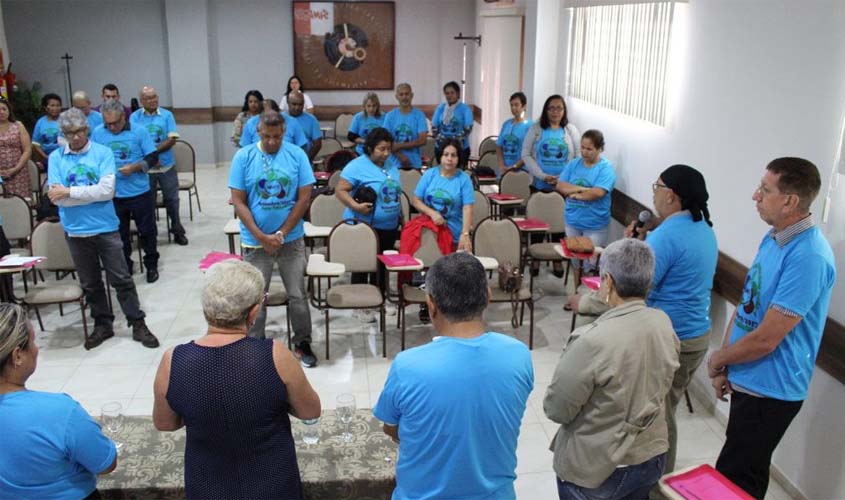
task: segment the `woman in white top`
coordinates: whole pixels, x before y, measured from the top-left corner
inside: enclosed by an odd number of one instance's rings
[[[285,94],[281,97],[279,102],[282,112],[288,112],[289,110],[287,100],[288,95],[293,91],[299,91],[303,94],[305,111],[313,114],[314,105],[311,99],[305,91],[300,78],[293,74],[288,81]]]

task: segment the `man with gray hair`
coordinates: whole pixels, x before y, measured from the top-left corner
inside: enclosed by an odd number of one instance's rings
[[[425,114],[418,109],[412,106],[413,97],[414,95],[410,83],[400,83],[396,88],[396,98],[400,106],[392,110],[385,115],[383,127],[390,131],[394,138],[393,147],[394,156],[399,160],[402,168],[410,168],[421,169],[422,163],[420,147],[426,144],[428,131],[428,126]]]
[[[384,432],[401,444],[396,469],[396,487],[394,498],[514,498],[517,439],[528,396],[533,389],[534,375],[530,353],[523,343],[501,334],[488,331],[482,319],[490,294],[485,271],[477,259],[468,253],[454,253],[438,259],[426,275],[427,304],[432,323],[439,335],[431,343],[399,353],[394,361],[373,413],[384,425]]]
[[[93,333],[85,339],[85,349],[92,349],[114,335],[113,326],[114,317],[109,307],[102,277],[102,268],[107,272],[111,285],[116,290],[119,304],[132,329],[132,339],[150,348],[158,347],[158,341],[145,324],[145,312],[141,310],[136,288],[127,268],[118,231],[119,223],[112,200],[115,192],[115,164],[113,152],[107,147],[89,141],[88,121],[82,111],[72,108],[60,114],[58,122],[67,141],[66,145],[55,150],[50,156],[50,168],[48,172],[49,199],[59,207],[60,218],[75,267],[95,324]]]
[[[241,148],[232,159],[229,181],[232,200],[241,225],[241,244],[244,249],[244,259],[261,270],[265,281],[265,292],[269,289],[274,264],[277,266],[289,298],[291,321],[294,332],[295,353],[305,367],[316,367],[317,359],[311,348],[311,321],[304,280],[306,261],[302,218],[308,208],[314,177],[310,162],[302,149],[283,140],[285,132],[285,120],[277,111],[267,110],[260,115],[258,122],[259,142]],[[251,337],[263,338],[265,334],[266,306],[262,307],[249,333]]]
[[[100,112],[92,108],[90,99],[88,95],[85,91],[79,90],[72,94],[72,106],[82,111],[87,118],[89,126],[89,130],[92,132],[99,126],[103,124],[103,119]]]

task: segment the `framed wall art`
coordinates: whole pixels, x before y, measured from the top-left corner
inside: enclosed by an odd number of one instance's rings
[[[395,3],[390,1],[321,2],[293,1],[294,70],[308,90],[329,90],[390,89],[394,88],[395,22]]]

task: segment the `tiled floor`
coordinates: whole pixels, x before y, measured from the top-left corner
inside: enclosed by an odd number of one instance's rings
[[[67,307],[63,318],[56,307],[43,308],[42,314],[47,332],[38,331],[39,365],[28,384],[31,389],[65,392],[79,401],[96,416],[104,402],[116,400],[122,403],[127,414],[150,415],[152,407],[152,384],[161,355],[167,348],[203,335],[205,326],[200,304],[202,278],[197,262],[210,250],[228,251],[228,242],[221,229],[232,216],[227,187],[228,168],[205,168],[198,172],[199,189],[204,211],[188,221],[184,194],[182,212],[190,243],[186,248],[167,243],[164,234],[160,234],[161,278],[156,284],[147,284],[140,273],[135,278],[150,329],[161,339],[162,347],[152,351],[131,340],[131,334],[119,312],[115,323],[117,336],[92,351],[84,351],[79,308]],[[534,350],[535,388],[529,399],[519,440],[516,490],[520,499],[556,499],[555,477],[551,467],[552,457],[548,447],[557,427],[542,414],[542,397],[568,334],[570,315],[561,308],[565,294],[561,283],[544,270],[535,285],[537,301]],[[391,359],[400,348],[394,316],[388,317],[388,359],[381,358],[381,343],[375,325],[364,325],[346,313],[332,312],[332,360],[324,361],[323,320],[321,314],[312,314],[316,352],[321,360],[319,366],[305,372],[321,397],[324,408],[332,408],[338,393],[351,392],[356,396],[359,407],[371,407],[377,399],[389,369]],[[691,415],[683,406],[678,412],[680,438],[678,468],[707,462],[714,463],[723,442],[724,429],[714,417],[697,412]],[[516,336],[527,342],[528,324],[514,332],[510,326],[508,305],[492,306],[485,314],[491,329]],[[418,325],[413,307],[409,312],[408,345],[412,347],[427,342],[432,334],[431,327]],[[285,322],[282,308],[270,311],[268,330],[282,336]],[[778,500],[790,497],[773,481],[767,499]]]

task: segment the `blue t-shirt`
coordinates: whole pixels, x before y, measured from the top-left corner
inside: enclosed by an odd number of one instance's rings
[[[501,334],[489,332],[475,338],[436,337],[431,343],[401,352],[395,358],[373,413],[380,420],[390,425],[398,425],[400,443],[393,499],[454,499],[458,498],[515,499],[514,487],[517,441],[527,399],[535,383],[530,353],[522,342]]]
[[[75,500],[86,497],[96,488],[96,474],[104,471],[114,462],[116,455],[115,445],[101,431],[100,427],[79,404],[68,395],[35,391],[17,391],[0,396],[0,450],[0,498],[64,499]]]
[[[610,222],[611,194],[614,188],[616,176],[612,166],[608,160],[601,158],[593,167],[586,167],[581,156],[568,163],[560,174],[559,180],[568,183],[587,188],[603,188],[607,193],[599,199],[588,201],[578,200],[568,197],[565,204],[565,219],[567,224],[581,230],[592,230],[606,228]]]
[[[92,109],[87,116],[87,120],[89,125],[89,130],[93,131],[99,126],[105,124],[101,113],[97,111]]]
[[[445,219],[453,237],[453,241],[457,242],[460,238],[463,225],[463,215],[462,210],[464,205],[472,205],[475,201],[475,195],[471,179],[464,171],[458,170],[454,176],[447,178],[441,176],[439,166],[426,170],[416,187],[414,195],[426,205],[439,212]]]
[[[114,156],[111,150],[107,147],[89,140],[86,152],[79,154],[72,153],[65,154],[64,148],[57,149],[49,156],[48,186],[56,184],[71,188],[97,185],[102,177],[109,175],[116,175]],[[117,231],[119,222],[114,209],[113,202],[108,200],[73,206],[59,206],[59,214],[62,225],[67,233],[72,236],[87,236]]]
[[[295,121],[300,127],[306,140],[306,144],[302,147],[308,152],[312,146],[314,141],[318,139],[322,139],[322,132],[319,121],[311,114],[304,111],[300,116],[295,117],[286,113],[285,115],[286,123],[288,120]]]
[[[151,115],[146,113],[142,107],[130,115],[130,123],[132,128],[143,128],[149,135],[157,147],[162,142],[172,137],[179,137],[175,122],[174,116],[169,110],[159,107],[156,113]],[[172,167],[175,163],[175,157],[172,148],[159,154],[159,163],[162,168]]]
[[[541,135],[535,146],[535,158],[542,171],[548,175],[553,176],[560,176],[563,171],[565,166],[570,162],[570,154],[569,147],[565,139],[566,133],[566,128],[562,127],[555,129],[551,128],[543,129]],[[535,177],[533,183],[534,187],[540,190],[549,191],[554,190],[555,186]]]
[[[652,248],[655,258],[655,272],[652,287],[647,298],[647,305],[662,310],[670,317],[674,329],[680,340],[687,340],[699,337],[710,331],[710,305],[711,291],[718,258],[718,246],[714,231],[703,219],[695,223],[687,210],[673,215],[666,219],[653,231],[648,234],[646,241]]]
[[[383,125],[394,137],[394,143],[404,143],[413,141],[418,139],[419,135],[428,132],[428,128],[426,118],[423,112],[416,108],[412,108],[410,112],[403,114],[399,108],[395,108],[386,114]],[[421,148],[418,147],[400,150],[409,160],[413,168],[421,168],[422,163],[420,149]]]
[[[361,185],[371,187],[378,195],[373,212],[366,216],[354,211],[348,207],[344,211],[343,218],[360,220],[370,224],[377,229],[393,230],[397,228],[401,214],[401,200],[402,187],[399,181],[400,177],[399,170],[394,162],[386,162],[384,168],[377,166],[366,156],[359,156],[346,165],[341,172],[341,177],[353,186],[352,196]]]
[[[248,205],[257,226],[266,234],[274,233],[283,225],[297,201],[299,188],[314,184],[315,179],[308,157],[301,148],[285,142],[275,155],[264,153],[260,148],[260,143],[241,148],[235,155],[231,164],[229,187],[246,192]],[[241,223],[241,244],[245,247],[261,247],[260,241]],[[290,242],[302,238],[304,234],[302,219],[296,225],[285,237],[285,242]]]
[[[285,121],[285,133],[282,141],[295,145],[303,149],[309,143],[301,127],[297,121],[286,113],[281,113]],[[256,115],[249,119],[243,127],[241,138],[239,143],[242,148],[259,142],[260,138],[257,131],[260,115]]]
[[[141,128],[131,128],[125,129],[119,134],[114,134],[101,125],[91,133],[91,140],[107,147],[113,152],[115,163],[115,168],[118,169],[125,165],[141,161],[146,155],[155,152],[156,148],[150,136]],[[135,196],[145,193],[150,190],[149,174],[143,171],[137,171],[127,176],[116,171],[115,198],[126,198]]]
[[[350,124],[349,131],[365,139],[370,132],[375,129],[383,126],[384,118],[384,114],[379,115],[378,117],[370,116],[366,116],[364,112],[362,111],[355,114]],[[363,144],[357,144],[355,149],[358,156],[365,155],[364,147]]]
[[[527,132],[534,123],[530,120],[526,120],[516,124],[512,118],[505,121],[502,126],[500,133],[495,143],[503,149],[503,158],[506,166],[511,166],[515,164],[520,160],[522,151],[523,141]]]
[[[833,253],[829,244],[815,225],[799,234],[781,248],[770,233],[764,237],[754,261],[746,277],[742,298],[736,310],[736,318],[730,334],[730,344],[735,343],[759,326],[768,310],[773,307],[787,310],[803,318],[784,338],[773,352],[755,361],[732,365],[728,369],[729,381],[756,394],[785,401],[800,401],[806,398],[827,317],[829,302],[836,275]]]
[[[469,148],[469,138],[473,125],[473,116],[469,106],[462,102],[457,103],[449,123],[443,123],[443,116],[448,104],[444,102],[437,107],[433,115],[432,124],[432,128],[438,147],[442,147],[442,145],[448,138],[462,137],[462,144],[464,149]]]
[[[34,127],[31,140],[33,144],[39,145],[44,152],[48,156],[59,147],[58,141],[62,134],[57,120],[53,120],[45,115],[38,119]]]

